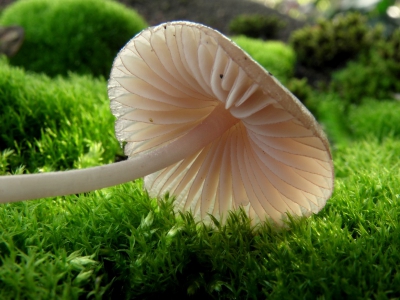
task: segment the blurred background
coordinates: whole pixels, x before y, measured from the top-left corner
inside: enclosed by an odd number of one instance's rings
[[[288,38],[288,32],[300,26],[305,22],[310,23],[315,22],[317,18],[323,17],[332,18],[334,15],[350,11],[359,11],[369,16],[371,21],[379,21],[384,22],[389,26],[399,26],[400,22],[400,0],[394,0],[285,0],[174,0],[170,1],[160,0],[154,0],[150,1],[142,0],[119,0],[117,1],[135,9],[147,20],[150,25],[155,25],[165,21],[176,20],[189,20],[205,24],[217,29],[226,34],[229,34],[229,24],[235,16],[242,14],[252,14],[275,15],[283,19],[288,22],[286,27],[280,30],[280,37],[284,38]],[[17,0],[0,0],[0,9],[4,9],[8,5]]]

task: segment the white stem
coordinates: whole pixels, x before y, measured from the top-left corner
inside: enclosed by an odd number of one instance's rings
[[[238,122],[222,105],[218,105],[209,116],[205,118],[203,122],[193,129],[187,134],[162,147],[143,153],[133,156],[129,160],[117,163],[90,168],[69,171],[22,175],[4,176],[0,176],[0,203],[21,201],[25,200],[81,193],[116,185],[130,181],[150,174],[167,167],[195,153],[223,134],[227,130]]]

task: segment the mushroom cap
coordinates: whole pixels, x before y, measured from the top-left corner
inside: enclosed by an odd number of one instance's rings
[[[115,59],[109,83],[109,92],[112,112],[117,117],[115,129],[118,140],[125,145],[125,154],[129,157],[142,152],[151,151],[183,137],[202,122],[214,110],[222,105],[235,121],[220,137],[211,141],[205,148],[197,149],[193,155],[145,177],[144,185],[151,196],[160,196],[168,192],[175,197],[175,209],[185,211],[190,210],[196,218],[205,219],[210,214],[220,218],[227,217],[227,211],[243,207],[254,223],[268,219],[280,224],[288,213],[294,216],[307,216],[322,209],[331,195],[333,188],[333,165],[328,140],[313,116],[298,100],[267,71],[229,39],[217,31],[203,25],[184,21],[166,23],[146,29],[130,40]]]

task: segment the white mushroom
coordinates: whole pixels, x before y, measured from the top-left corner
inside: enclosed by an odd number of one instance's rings
[[[124,149],[129,159],[123,162],[87,169],[28,175],[0,176],[0,202],[8,202],[85,192],[126,182],[144,176],[145,187],[151,196],[159,196],[167,192],[176,197],[175,206],[177,210],[191,210],[197,218],[204,218],[210,213],[217,217],[227,216],[227,211],[242,206],[254,221],[270,218],[279,224],[286,213],[299,216],[315,213],[322,209],[333,190],[333,166],[328,141],[314,118],[300,102],[270,74],[230,40],[218,32],[203,25],[187,22],[171,22],[147,29],[136,36],[121,50],[114,62],[109,83],[109,94],[112,112],[117,118],[115,129],[118,140],[126,145]]]

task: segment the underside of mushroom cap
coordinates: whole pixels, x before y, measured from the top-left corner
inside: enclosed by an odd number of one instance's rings
[[[209,213],[221,218],[226,217],[228,211],[242,206],[254,222],[268,218],[280,224],[287,213],[296,216],[310,215],[322,210],[333,189],[333,166],[328,141],[314,118],[302,104],[268,72],[230,40],[215,30],[199,24],[187,22],[171,22],[144,30],[130,41],[121,51],[114,62],[109,84],[109,93],[112,111],[117,118],[115,129],[117,137],[125,146],[125,153],[130,157],[145,151],[153,151],[159,147],[181,138],[199,125],[217,107],[222,106],[234,121],[229,129],[202,149],[196,149],[193,155],[144,178],[145,187],[151,196],[160,196],[167,192],[176,197],[175,210],[190,210],[197,218],[206,219]]]

